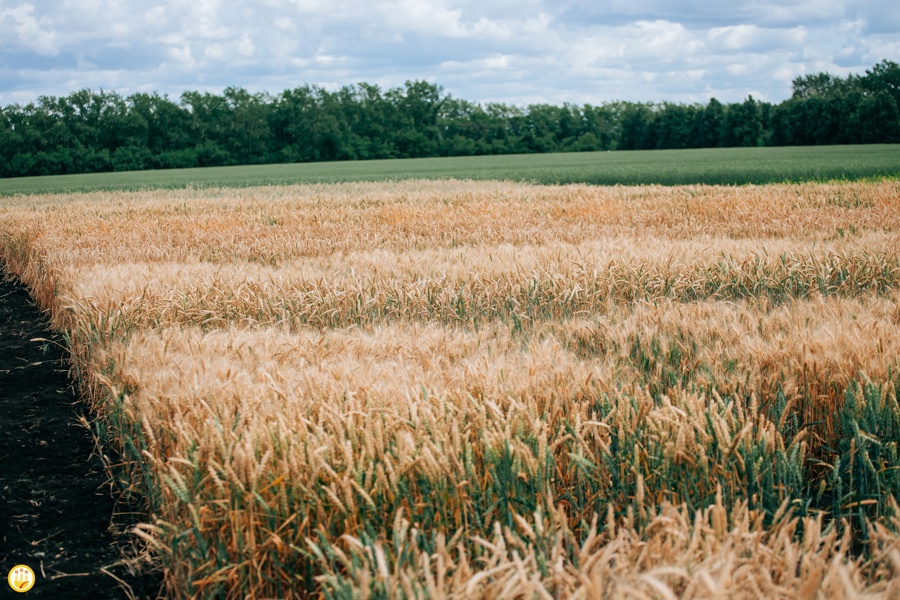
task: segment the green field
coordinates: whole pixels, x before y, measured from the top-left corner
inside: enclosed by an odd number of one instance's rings
[[[421,178],[426,179],[502,179],[549,184],[580,183],[607,185],[659,184],[672,185],[700,183],[709,184],[744,184],[894,177],[900,175],[900,145],[859,145],[854,146],[782,147],[568,153],[334,162],[266,165],[17,178],[0,180],[0,195],[196,187],[227,187]]]

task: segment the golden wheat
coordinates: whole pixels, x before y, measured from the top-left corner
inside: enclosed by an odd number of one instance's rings
[[[167,591],[172,598],[357,597],[511,598],[516,597],[896,597],[898,575],[896,473],[900,418],[896,387],[900,337],[900,183],[720,187],[642,188],[548,187],[486,182],[406,182],[15,198],[0,205],[0,259],[26,283],[72,345],[73,368],[111,445],[126,461],[114,470],[126,491],[144,497],[148,520],[136,529],[165,567]]]

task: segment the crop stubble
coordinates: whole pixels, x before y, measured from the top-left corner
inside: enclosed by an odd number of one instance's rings
[[[167,590],[172,598],[418,595],[422,597],[816,597],[895,596],[897,570],[900,415],[896,387],[900,316],[900,186],[897,182],[725,187],[548,187],[506,183],[416,182],[20,197],[0,208],[0,252],[8,268],[25,281],[72,346],[74,371],[98,418],[97,430],[125,461],[113,469],[130,498],[143,502],[149,518],[138,530],[165,569]]]

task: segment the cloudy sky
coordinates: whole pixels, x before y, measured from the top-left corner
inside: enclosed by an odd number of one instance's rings
[[[893,0],[612,0],[607,1],[573,0],[256,0],[250,3],[231,0],[0,0],[0,105],[29,102],[41,95],[62,95],[86,87],[121,92],[158,91],[177,98],[184,90],[220,91],[230,85],[275,93],[310,82],[330,89],[363,81],[391,88],[411,79],[425,79],[442,85],[453,96],[480,101],[500,101],[520,105],[539,102],[599,103],[612,100],[705,102],[711,97],[734,102],[747,96],[777,102],[789,96],[791,80],[801,74],[824,71],[837,74],[860,73],[884,58],[900,62],[900,11]]]

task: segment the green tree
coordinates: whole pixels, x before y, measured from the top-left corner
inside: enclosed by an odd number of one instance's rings
[[[653,123],[655,142],[655,147],[659,149],[680,149],[697,147],[701,145],[700,127],[704,110],[694,105],[675,104],[666,102],[659,108]]]
[[[697,134],[698,138],[698,146],[703,147],[712,148],[720,146],[722,142],[722,135],[725,125],[725,107],[720,101],[713,97],[709,101],[703,111],[700,121]]]
[[[762,116],[759,104],[749,95],[743,103],[730,105],[726,113],[725,125],[723,139],[723,145],[728,147],[739,146],[758,146],[762,138]]]
[[[891,93],[883,89],[878,92],[864,98],[859,108],[860,135],[862,143],[895,143],[900,142],[900,113],[897,103]]]
[[[149,168],[181,168],[197,166],[196,155],[192,149],[196,143],[193,128],[193,117],[189,110],[164,96],[154,93],[135,93],[126,100],[131,112],[146,122],[145,145],[150,157],[145,162]]]
[[[227,119],[222,143],[234,162],[241,164],[249,164],[267,162],[271,137],[269,126],[269,118],[271,99],[267,94],[251,94],[243,88],[227,87],[223,94],[226,108]]]
[[[654,116],[653,105],[647,104],[630,104],[623,113],[621,124],[621,135],[618,147],[624,150],[630,150],[647,149],[655,147]]]
[[[894,61],[884,60],[871,68],[866,70],[864,76],[859,79],[859,86],[873,95],[877,95],[880,93],[885,93],[891,96],[896,104],[900,104],[900,65]]]
[[[230,114],[231,110],[225,97],[212,94],[208,92],[187,91],[181,95],[181,106],[185,108],[191,116],[190,131],[195,143],[193,148],[196,156],[196,165],[201,166],[220,166],[233,164],[232,157],[226,148],[227,144],[227,135],[231,126],[232,119]]]
[[[591,133],[598,141],[598,150],[610,150],[615,148],[618,139],[619,131],[617,109],[619,105],[608,105],[594,106],[586,103],[581,110],[583,124],[582,128],[586,134]]]
[[[387,92],[387,99],[396,106],[400,117],[397,129],[393,133],[394,144],[400,157],[422,157],[439,155],[442,142],[442,133],[437,121],[444,98],[442,88],[426,81],[407,81],[402,89],[398,88]]]

